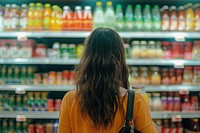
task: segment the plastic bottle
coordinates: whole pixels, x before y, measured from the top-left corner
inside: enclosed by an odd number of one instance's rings
[[[161,9],[161,13],[162,23],[161,30],[164,31],[168,31],[170,27],[170,25],[169,18],[170,20],[169,15],[169,10],[168,12],[169,7],[167,6],[163,6]]]
[[[20,17],[20,21],[19,26],[20,24],[20,30],[22,31],[27,30],[28,20],[27,16],[28,10],[28,6],[26,4],[22,4],[21,9]]]
[[[58,121],[57,119],[53,126],[53,133],[58,133],[58,123],[59,125]]]
[[[3,8],[0,4],[0,31],[3,31],[4,28],[3,23]]]
[[[134,21],[133,10],[132,5],[128,5],[126,10],[125,17],[125,23],[124,27],[125,25],[125,30],[128,31],[133,31],[134,27]]]
[[[6,4],[5,7],[4,20],[4,30],[10,30],[11,28],[11,20],[10,16],[11,10],[11,5],[10,4]]]
[[[44,17],[43,22],[44,30],[49,30],[50,29],[51,21],[51,13],[52,15],[51,5],[49,4],[45,4],[44,8],[45,6],[44,11]]]
[[[146,4],[143,11],[143,29],[146,31],[151,31],[152,27],[152,18],[150,10],[150,5]]]
[[[200,31],[200,4],[198,3],[199,4],[195,4],[194,6],[195,20],[195,31]]]
[[[105,21],[104,17],[104,13],[102,5],[102,2],[96,2],[96,6],[94,11],[93,20],[94,24],[93,28],[96,28],[104,26],[104,21]]]
[[[142,16],[141,5],[137,4],[135,8],[134,15],[135,21],[134,28],[137,32],[138,31],[142,30],[143,23],[142,20]]]
[[[71,30],[73,25],[73,14],[69,6],[64,6],[63,9],[64,9],[63,12],[62,29],[65,30]]]
[[[122,6],[121,4],[118,4],[116,8],[116,20],[115,27],[117,31],[123,31],[124,29],[124,18]]]
[[[56,41],[53,45],[53,54],[54,56],[52,57],[56,58],[60,58],[60,44],[57,42]]]
[[[186,31],[194,31],[194,25],[195,27],[194,18],[194,12],[192,6],[192,4],[190,3],[186,5],[185,4],[186,12]]]
[[[56,5],[55,5],[51,8],[53,8],[51,19],[51,30],[61,30],[62,28],[62,10],[60,9],[61,8]]]
[[[29,5],[28,16],[27,14],[28,22],[28,30],[33,30],[34,28],[34,16],[35,8],[35,4],[34,3],[30,3]]]
[[[178,9],[178,30],[181,31],[185,31],[186,22],[185,21],[185,13],[183,5],[182,7],[181,5]]]
[[[11,25],[10,29],[13,30],[17,30],[19,27],[19,15],[18,6],[16,4],[12,4],[11,8],[10,17],[11,21]]]
[[[37,3],[36,5],[36,9],[34,13],[34,26],[35,30],[42,30],[43,26],[43,5],[41,3]]]
[[[115,23],[116,21],[115,14],[112,3],[113,2],[109,1],[106,3],[105,18],[105,26],[110,28],[115,29]]]
[[[83,29],[86,30],[90,30],[88,31],[92,30],[93,23],[93,19],[92,15],[91,8],[90,6],[85,6],[83,17]]]
[[[171,6],[170,11],[170,31],[176,31],[178,28],[178,18],[176,8],[176,6]]]
[[[153,9],[152,10],[152,30],[159,31],[161,28],[161,18],[160,14],[159,7],[158,5],[154,5]]]
[[[82,12],[82,8],[79,6],[77,6],[76,5],[74,14],[73,19],[73,29],[76,30],[81,30],[83,28],[83,24],[82,20],[83,20]]]

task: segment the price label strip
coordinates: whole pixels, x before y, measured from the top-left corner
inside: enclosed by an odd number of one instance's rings
[[[24,115],[17,115],[16,117],[16,121],[19,122],[25,122],[26,120],[26,116]]]
[[[183,69],[184,67],[184,62],[182,60],[178,60],[174,62],[174,68],[179,68]]]
[[[185,42],[186,40],[185,39],[185,35],[181,34],[176,34],[175,37],[175,41],[180,42]]]
[[[17,34],[17,40],[20,41],[27,41],[28,39],[28,37],[27,36],[23,34],[19,34],[18,36]]]
[[[26,89],[24,88],[16,88],[15,93],[18,94],[25,94],[26,93]]]
[[[173,116],[172,117],[172,122],[181,122],[182,120],[182,119],[181,115],[175,115]]]

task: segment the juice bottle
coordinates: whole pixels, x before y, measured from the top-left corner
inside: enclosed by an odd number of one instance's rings
[[[186,14],[186,31],[193,31],[194,29],[195,24],[194,21],[195,17],[194,19],[194,12],[192,6],[194,6],[190,3],[186,5],[185,4]]]
[[[112,3],[113,2],[109,1],[106,3],[105,16],[105,26],[110,28],[115,29],[115,23],[116,21],[115,14]]]
[[[30,3],[29,5],[28,16],[27,14],[28,22],[28,30],[33,30],[34,28],[34,16],[35,8],[35,4],[34,3]]]
[[[183,5],[182,7],[181,5],[178,9],[178,30],[181,31],[185,31],[186,22],[185,21],[185,13]]]
[[[178,27],[178,21],[177,23],[178,19],[177,16],[178,18],[176,8],[177,7],[173,6],[170,8],[170,30],[172,31],[176,31]]]
[[[135,23],[134,28],[136,31],[140,31],[142,28],[143,24],[142,20],[142,16],[141,5],[137,4],[135,8],[134,15]]]
[[[3,23],[3,8],[0,4],[0,31],[3,31],[4,28]]]
[[[161,18],[160,14],[159,7],[158,5],[154,5],[153,9],[152,10],[152,30],[159,31],[161,28]]]
[[[11,10],[11,5],[10,4],[6,4],[5,7],[5,11],[3,19],[4,17],[4,30],[10,30],[11,28],[11,20],[10,16]]]
[[[195,31],[200,31],[200,4],[199,3],[194,5],[195,19]]]
[[[69,6],[64,6],[63,10],[64,8],[63,13],[62,28],[64,30],[71,30],[73,25],[73,13],[70,8]]]
[[[167,6],[163,6],[161,9],[161,15],[162,21],[161,30],[164,31],[168,31],[170,27],[170,23],[169,20],[170,18],[168,9],[170,8]]]
[[[73,29],[76,30],[81,30],[83,28],[83,24],[82,20],[83,20],[82,12],[82,8],[79,6],[77,6],[76,5],[74,14],[73,19]]]
[[[51,8],[53,8],[51,19],[51,30],[61,30],[62,28],[62,11],[59,6],[55,5]]]
[[[34,13],[34,26],[35,30],[42,30],[43,26],[43,5],[41,3],[37,3],[36,5],[36,9]]]
[[[104,26],[104,20],[105,22],[104,17],[104,13],[102,5],[102,2],[96,2],[96,6],[94,11],[93,20],[94,23],[93,28],[97,28],[103,26]]]
[[[44,17],[43,22],[44,30],[49,30],[50,29],[51,19],[52,10],[51,9],[51,5],[49,4],[45,4],[44,8],[45,6],[44,11]]]
[[[128,31],[133,31],[134,27],[134,21],[133,10],[132,5],[128,5],[126,10],[125,17],[125,23],[124,27],[125,25],[125,30]]]
[[[116,8],[116,21],[115,26],[117,31],[123,31],[124,29],[124,18],[122,6],[121,4],[118,4]]]
[[[91,7],[89,6],[85,6],[83,17],[83,29],[86,30],[90,30],[88,31],[92,30],[93,24],[93,20],[92,16]]]
[[[146,31],[150,31],[152,28],[152,19],[150,9],[150,5],[146,4],[144,9],[143,12],[143,29]]]
[[[19,24],[19,17],[18,6],[16,4],[12,4],[11,8],[10,17],[11,21],[11,25],[10,29],[13,30],[17,30],[19,27],[18,28]]]
[[[20,24],[20,30],[22,31],[27,30],[28,19],[27,16],[28,10],[28,6],[26,4],[22,4],[21,9],[20,17],[20,21],[19,26]]]

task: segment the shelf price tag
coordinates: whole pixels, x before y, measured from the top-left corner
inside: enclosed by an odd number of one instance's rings
[[[184,42],[185,40],[185,36],[184,35],[180,33],[181,34],[176,34],[175,37],[175,41],[180,42]]]
[[[28,39],[28,37],[27,36],[23,34],[19,34],[18,36],[17,34],[17,40],[20,41],[27,41]]]
[[[25,88],[16,88],[15,93],[18,94],[25,94],[26,92]]]
[[[16,121],[19,122],[25,122],[26,120],[26,116],[24,115],[17,115],[16,117]]]
[[[180,60],[178,60],[174,62],[174,68],[184,68],[184,62]]]
[[[172,117],[172,122],[181,122],[182,120],[182,119],[181,115],[175,115],[173,116]]]
[[[189,93],[188,89],[180,89],[179,92],[179,94],[184,95],[189,94]]]

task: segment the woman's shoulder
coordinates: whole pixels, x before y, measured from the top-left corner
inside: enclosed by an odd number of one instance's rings
[[[73,101],[73,100],[76,96],[76,90],[72,90],[72,91],[67,92],[64,97],[63,100],[66,101],[70,102]]]

